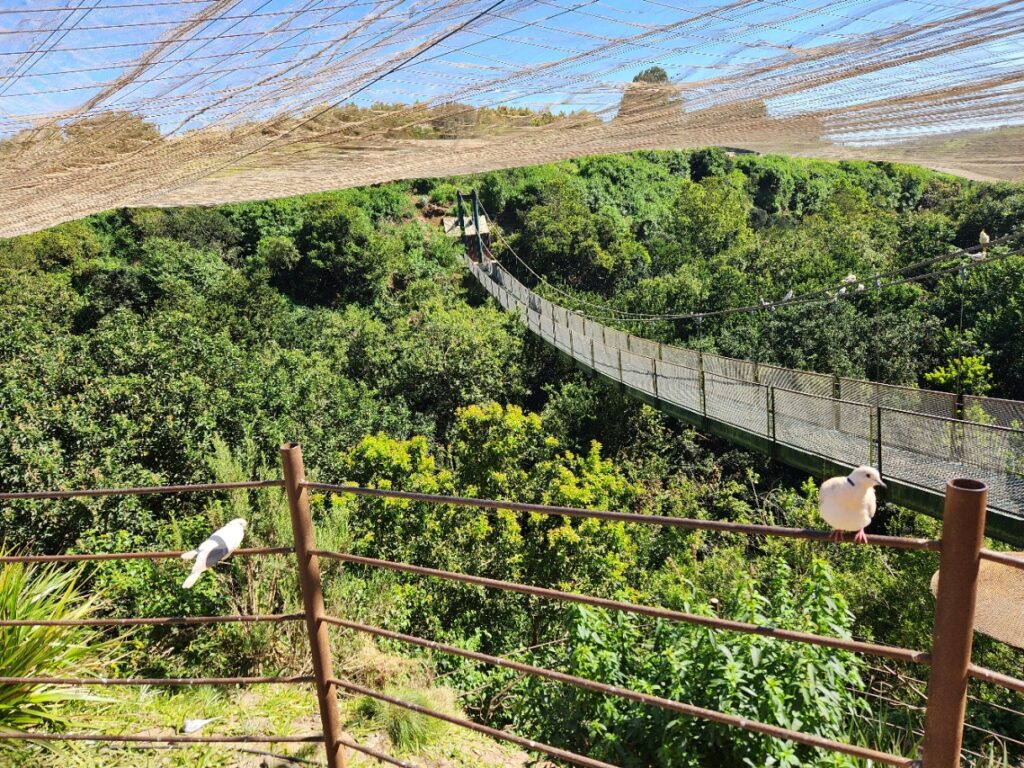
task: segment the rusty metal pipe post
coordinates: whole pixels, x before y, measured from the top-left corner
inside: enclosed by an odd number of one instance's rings
[[[929,680],[922,762],[923,768],[955,768],[959,766],[972,646],[979,566],[984,534],[988,489],[983,482],[966,478],[948,481],[946,489],[935,618],[933,630],[932,666]]]
[[[285,486],[289,503],[301,592],[309,638],[313,669],[323,729],[323,734],[329,768],[345,768],[346,762],[345,752],[340,741],[341,731],[336,687],[332,680],[334,676],[327,625],[322,620],[325,614],[318,558],[312,553],[316,547],[309,506],[308,491],[302,484],[305,480],[301,446],[297,443],[284,443],[280,448]]]

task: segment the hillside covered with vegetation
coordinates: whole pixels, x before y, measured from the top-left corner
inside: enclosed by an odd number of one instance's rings
[[[715,311],[836,285],[851,273],[860,280],[977,243],[981,229],[998,239],[1024,224],[1024,186],[978,184],[908,166],[810,161],[708,150],[595,157],[554,165],[211,208],[117,210],[0,244],[0,489],[9,490],[110,487],[278,477],[277,445],[300,440],[310,475],[322,481],[666,515],[818,527],[815,483],[774,463],[715,441],[578,373],[486,298],[460,264],[460,244],[442,235],[436,219],[452,207],[456,189],[477,189],[496,230],[494,256],[564,302],[657,314]],[[930,643],[934,554],[803,543],[392,501],[315,496],[320,545],[365,555],[826,634],[870,638],[918,649]],[[603,612],[426,579],[331,565],[325,573],[328,606],[346,617],[761,720],[908,754],[916,752],[920,722],[917,668],[879,667],[849,653]],[[968,272],[931,278],[837,301],[707,319],[622,325],[651,338],[809,370],[1024,399],[1024,257],[1013,256]],[[336,632],[338,665],[346,675],[625,767],[855,765],[856,761],[437,655]],[[288,509],[278,490],[213,497],[169,496],[5,503],[0,509],[3,548],[19,552],[124,551],[193,547],[211,528],[239,515],[249,520],[248,546],[289,543]],[[89,666],[110,675],[269,674],[301,671],[308,652],[300,625],[147,628],[89,638],[93,659],[69,651],[31,668],[55,673]],[[88,610],[122,617],[293,611],[298,603],[293,562],[237,559],[187,593],[178,588],[186,569],[179,561],[103,563],[74,574]],[[159,697],[151,708],[82,700],[60,703],[52,727],[87,722],[100,710],[120,716],[230,710],[230,703],[189,692]],[[428,729],[413,739],[365,700],[346,708],[346,729],[383,728],[396,751],[429,760],[449,738]],[[1020,707],[1010,694],[978,688],[970,722],[1000,733],[1024,733],[1024,719],[981,700]],[[872,532],[934,536],[936,522],[887,505]],[[975,661],[1018,675],[1024,657],[978,636]],[[999,765],[1018,765],[1016,748],[969,730],[966,743]],[[23,576],[0,582],[0,597],[15,607],[29,593]],[[29,745],[10,754],[23,765],[66,758]],[[440,765],[475,765],[471,747]],[[266,701],[276,714],[313,704]],[[231,764],[223,751],[208,750],[206,765]]]

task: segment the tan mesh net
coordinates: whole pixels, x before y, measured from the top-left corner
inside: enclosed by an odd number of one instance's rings
[[[982,559],[980,564],[975,622],[975,630],[1018,648],[1024,648],[1024,569]],[[938,581],[938,571],[931,579],[931,592],[936,593]],[[1024,553],[1017,554],[1024,562]]]
[[[0,235],[15,235],[116,206],[206,204],[274,197],[411,177],[451,175],[634,149],[718,146],[819,157],[905,160],[984,179],[1021,179],[1024,3],[909,0],[737,0],[731,3],[646,0],[413,0],[48,0],[25,0],[0,9]],[[666,78],[631,84],[633,76],[656,64]]]

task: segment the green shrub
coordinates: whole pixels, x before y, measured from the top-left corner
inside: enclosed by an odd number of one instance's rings
[[[651,622],[629,615],[576,607],[569,613],[567,643],[548,647],[536,656],[533,663],[602,682],[829,738],[841,738],[847,733],[851,716],[870,713],[857,691],[863,690],[863,660],[844,651],[662,621]],[[499,675],[484,697],[483,709],[492,708],[499,698],[516,731],[630,768],[694,768],[713,765],[747,766],[856,765],[850,758],[731,729],[715,723],[565,685],[530,678],[510,694],[503,689],[508,677]],[[784,561],[773,562],[767,584],[758,584],[751,578],[741,578],[733,594],[722,602],[728,617],[756,624],[848,638],[854,618],[835,589],[833,572],[824,560],[815,559],[804,578],[797,581]],[[706,612],[705,607],[682,605],[683,610]]]
[[[392,746],[399,752],[415,752],[437,742],[448,728],[444,721],[368,697],[357,700],[355,707],[356,715],[373,728],[385,731]],[[400,688],[387,688],[385,694],[426,708],[443,711],[450,709],[450,704],[441,700],[443,691]]]

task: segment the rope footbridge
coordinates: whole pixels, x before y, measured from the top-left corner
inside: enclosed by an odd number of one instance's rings
[[[726,357],[669,345],[634,336],[553,303],[528,288],[488,254],[486,248],[477,248],[465,262],[473,275],[504,309],[517,313],[527,327],[577,366],[621,388],[624,392],[684,421],[820,477],[846,473],[862,463],[877,466],[887,480],[889,501],[941,518],[945,484],[955,477],[977,477],[989,486],[987,535],[1013,544],[1024,543],[1024,402],[955,394],[833,376]]]

